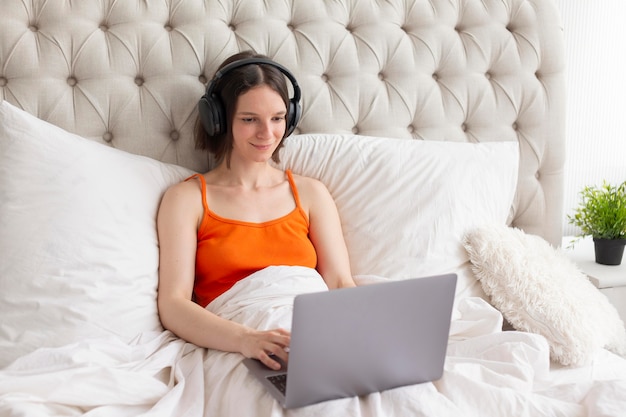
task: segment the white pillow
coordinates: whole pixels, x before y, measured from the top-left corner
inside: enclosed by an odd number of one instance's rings
[[[117,336],[127,341],[144,331],[161,329],[156,307],[158,252],[155,218],[162,192],[171,184],[189,175],[191,171],[120,151],[76,136],[36,118],[3,101],[0,108],[0,367],[4,367],[14,359],[39,347],[54,347],[78,341],[86,337]]]
[[[615,308],[608,300],[564,254],[556,250],[542,238],[525,233],[521,230],[500,225],[478,227],[467,233],[464,242],[476,275],[493,304],[516,329],[542,335],[548,340],[552,359],[564,365],[578,366],[588,364],[598,349],[605,347],[619,354],[626,354],[626,329]]]
[[[485,223],[506,222],[512,203],[516,187],[518,167],[518,146],[516,142],[466,143],[395,139],[345,135],[310,134],[293,136],[286,139],[279,166],[292,169],[295,173],[317,178],[325,184],[335,199],[340,215],[354,275],[375,275],[396,279],[423,276],[452,271],[459,273],[457,295],[484,296],[479,285],[471,275],[467,256],[460,241],[468,228]]]

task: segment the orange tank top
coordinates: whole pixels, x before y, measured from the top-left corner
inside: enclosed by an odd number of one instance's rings
[[[287,170],[286,174],[296,203],[296,208],[288,214],[276,219],[260,223],[254,223],[224,218],[212,212],[208,206],[206,195],[206,183],[203,176],[197,174],[189,178],[199,178],[201,185],[204,214],[197,233],[197,249],[195,267],[194,297],[196,302],[204,307],[239,281],[247,276],[268,266],[280,265],[301,266],[315,268],[317,263],[315,248],[309,238],[309,221],[301,206],[297,189],[291,171]]]

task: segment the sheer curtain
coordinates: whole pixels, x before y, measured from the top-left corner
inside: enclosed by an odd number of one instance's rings
[[[565,168],[564,225],[564,235],[576,234],[576,229],[567,223],[566,215],[570,214],[579,201],[578,191],[585,185],[599,184],[605,179],[613,183],[626,181],[626,71],[626,0],[603,0],[598,2],[587,0],[556,0],[562,15],[566,46],[568,108],[567,113],[567,160]]]

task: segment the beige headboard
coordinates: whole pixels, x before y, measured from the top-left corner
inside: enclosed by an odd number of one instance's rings
[[[513,224],[557,244],[561,241],[564,146],[564,51],[561,26],[556,7],[550,0],[269,0],[28,0],[1,0],[0,5],[0,97],[37,116],[83,136],[110,146],[199,170],[207,170],[207,157],[194,149],[192,137],[197,101],[220,61],[239,50],[250,49],[266,54],[293,70],[302,89],[303,117],[296,133],[325,132],[446,141],[519,141],[522,161]]]

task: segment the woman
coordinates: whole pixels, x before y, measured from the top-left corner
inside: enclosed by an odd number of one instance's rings
[[[271,265],[298,265],[316,268],[330,289],[354,286],[347,252],[335,203],[324,185],[316,180],[276,169],[268,163],[270,158],[277,160],[282,141],[295,127],[299,114],[299,93],[290,101],[285,76],[289,77],[296,88],[295,80],[284,68],[263,56],[246,52],[232,56],[223,63],[199,105],[201,116],[196,132],[197,146],[210,151],[218,162],[216,168],[204,174],[194,176],[169,188],[162,199],[157,221],[160,249],[158,308],[163,326],[182,338],[199,346],[243,354],[258,359],[270,368],[279,369],[281,365],[270,356],[275,355],[284,361],[288,359],[286,349],[290,341],[290,332],[284,329],[261,331],[221,318],[204,308],[214,299],[251,273]]]

